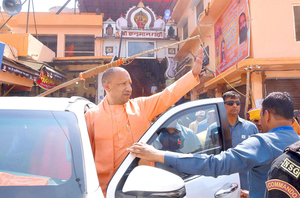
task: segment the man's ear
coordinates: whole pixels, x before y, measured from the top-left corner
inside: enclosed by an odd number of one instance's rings
[[[265,119],[267,123],[270,122],[271,115],[269,111],[267,110],[266,109],[264,113]]]
[[[109,83],[106,83],[103,85],[106,92],[109,92],[110,91],[110,87]]]

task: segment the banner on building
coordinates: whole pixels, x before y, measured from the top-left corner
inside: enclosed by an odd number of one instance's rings
[[[216,59],[215,63],[217,67],[216,73],[217,75],[225,71],[229,68],[245,58],[249,57],[250,45],[250,26],[248,0],[231,0],[230,2],[215,24],[214,26],[215,34],[215,47],[216,51],[215,53]]]
[[[3,63],[5,64],[1,64],[1,70],[4,72],[9,72],[11,74],[15,74],[16,76],[25,77],[26,79],[35,80],[38,78],[38,75],[33,74],[27,71],[19,69],[20,68],[16,66],[14,67],[10,65]]]
[[[52,89],[53,88],[63,82],[67,81],[66,77],[63,77],[65,76],[59,74],[53,70],[44,66],[43,66],[40,71],[40,76],[38,80],[36,82],[40,87],[46,90]]]

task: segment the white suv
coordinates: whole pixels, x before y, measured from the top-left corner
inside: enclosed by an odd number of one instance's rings
[[[13,198],[24,197],[32,198],[37,197],[98,197],[103,197],[99,184],[91,148],[88,136],[84,114],[89,109],[95,107],[93,103],[81,97],[63,98],[37,97],[0,97],[0,193],[1,197]],[[222,99],[210,99],[190,102],[172,108],[162,115],[146,132],[140,140],[161,149],[185,153],[205,153],[216,154],[231,147],[231,138],[225,109]],[[177,171],[158,163],[153,166],[139,166],[139,159],[129,154],[120,166],[108,185],[107,192],[107,198],[158,197],[182,197],[195,198],[203,197],[207,198],[218,197],[240,197],[239,178],[237,174],[215,178],[198,175],[188,175]],[[207,112],[215,112],[215,121],[205,130],[191,136],[177,134],[176,140],[162,131],[175,121],[182,126],[187,128],[190,123],[195,120],[195,112],[200,110]]]

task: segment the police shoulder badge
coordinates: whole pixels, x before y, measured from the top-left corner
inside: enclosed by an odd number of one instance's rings
[[[299,179],[300,171],[300,167],[299,163],[298,163],[291,159],[287,158],[286,157],[282,163],[281,162],[280,169],[281,169],[291,176],[295,178],[295,179]]]

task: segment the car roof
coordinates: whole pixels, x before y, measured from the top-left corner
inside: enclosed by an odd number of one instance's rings
[[[43,97],[0,97],[0,109],[4,109],[25,110],[44,110],[61,111],[65,111],[69,105],[75,101],[79,98],[84,99],[80,97],[69,98]]]

